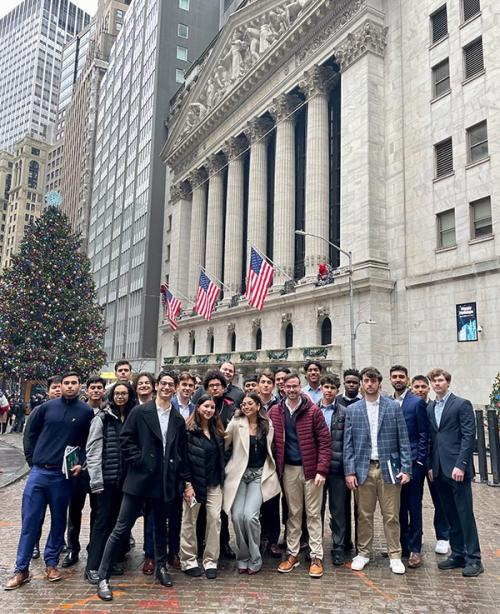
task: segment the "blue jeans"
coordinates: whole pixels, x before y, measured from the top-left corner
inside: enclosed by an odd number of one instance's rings
[[[31,471],[24,490],[22,502],[22,526],[16,558],[15,572],[28,570],[34,546],[39,538],[47,506],[49,506],[51,515],[51,526],[44,552],[44,559],[46,566],[56,567],[59,561],[59,556],[64,544],[64,535],[66,527],[67,509],[71,492],[71,485],[70,480],[65,478],[62,472],[56,469],[46,469],[35,465]]]

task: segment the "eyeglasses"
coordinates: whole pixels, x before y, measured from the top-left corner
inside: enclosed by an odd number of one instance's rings
[[[115,391],[114,396],[118,397],[122,397],[129,396],[129,393],[127,392],[116,392]]]
[[[222,385],[219,383],[212,383],[208,385],[208,388],[222,388]]]

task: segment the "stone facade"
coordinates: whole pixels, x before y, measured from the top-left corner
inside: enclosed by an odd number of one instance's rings
[[[194,300],[200,265],[227,286],[210,323],[194,315],[187,299],[175,334],[161,321],[158,362],[200,368],[211,366],[228,353],[244,373],[274,361],[295,366],[304,358],[317,354],[335,371],[351,366],[351,341],[355,330],[356,367],[374,363],[387,375],[391,363],[405,363],[413,375],[439,365],[452,371],[455,391],[478,404],[487,402],[492,380],[498,369],[500,323],[495,299],[500,292],[497,195],[500,177],[494,145],[499,128],[492,97],[496,89],[492,79],[498,61],[493,50],[500,30],[494,19],[494,0],[481,0],[481,11],[464,22],[461,3],[447,3],[447,33],[434,42],[429,39],[433,13],[443,5],[436,0],[402,4],[375,0],[264,0],[250,2],[230,18],[193,78],[171,103],[169,136],[162,154],[171,171],[172,197],[166,204],[167,227],[164,236],[164,273],[174,294]],[[248,308],[241,289],[250,243],[261,248],[279,267],[263,313]],[[481,332],[477,342],[457,343],[455,305],[476,301]],[[453,144],[453,172],[436,179],[434,145],[451,137]],[[470,127],[486,121],[490,153],[470,163]],[[488,196],[491,201],[491,231],[475,236],[473,203]],[[484,68],[465,80],[464,63],[468,45],[481,39]],[[454,208],[456,241],[443,249],[439,214]],[[435,96],[435,65],[449,59],[449,88]],[[351,324],[348,261],[328,241],[352,253],[353,319]],[[335,275],[318,283],[318,265],[331,261]],[[294,230],[305,230],[305,242],[297,239]]]

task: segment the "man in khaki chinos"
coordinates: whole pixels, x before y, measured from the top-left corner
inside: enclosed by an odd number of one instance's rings
[[[380,505],[392,572],[398,574],[406,573],[401,558],[400,532],[399,517],[401,485],[409,482],[411,475],[411,451],[405,419],[399,404],[390,398],[381,396],[382,374],[372,366],[361,370],[361,379],[365,398],[348,407],[346,411],[346,421],[344,441],[344,469],[348,488],[354,490],[358,505],[358,555],[353,559],[351,569],[360,571],[369,563],[371,547],[373,539],[373,521],[377,500]]]

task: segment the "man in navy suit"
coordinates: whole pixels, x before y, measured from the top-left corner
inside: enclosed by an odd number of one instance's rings
[[[351,569],[360,571],[369,563],[371,547],[373,539],[374,513],[378,501],[382,512],[384,531],[387,543],[391,570],[397,574],[405,574],[405,568],[401,560],[401,553],[399,515],[401,486],[410,481],[412,468],[410,444],[405,420],[399,404],[390,398],[381,396],[382,375],[375,367],[367,367],[361,371],[361,380],[365,398],[349,406],[346,410],[346,417],[344,441],[344,470],[347,487],[355,491],[358,507],[358,555],[352,560]]]
[[[484,570],[482,563],[478,534],[473,509],[471,481],[474,473],[473,460],[473,452],[475,440],[475,423],[472,405],[469,401],[456,396],[449,391],[452,376],[443,369],[433,369],[428,376],[437,399],[430,402],[427,408],[430,430],[429,463],[429,479],[436,482],[438,490],[450,527],[450,536],[451,556],[438,564],[439,569],[446,570],[456,568],[463,568],[462,575],[466,577],[479,576]]]
[[[426,403],[408,390],[409,380],[407,368],[401,365],[393,365],[390,370],[390,381],[394,391],[394,399],[401,407],[406,423],[411,448],[412,470],[412,480],[403,486],[401,491],[400,514],[401,542],[403,556],[409,556],[408,567],[413,568],[421,567],[422,562],[421,552],[422,542],[422,502],[425,477],[425,468],[427,457],[428,435],[428,423],[426,407]]]

